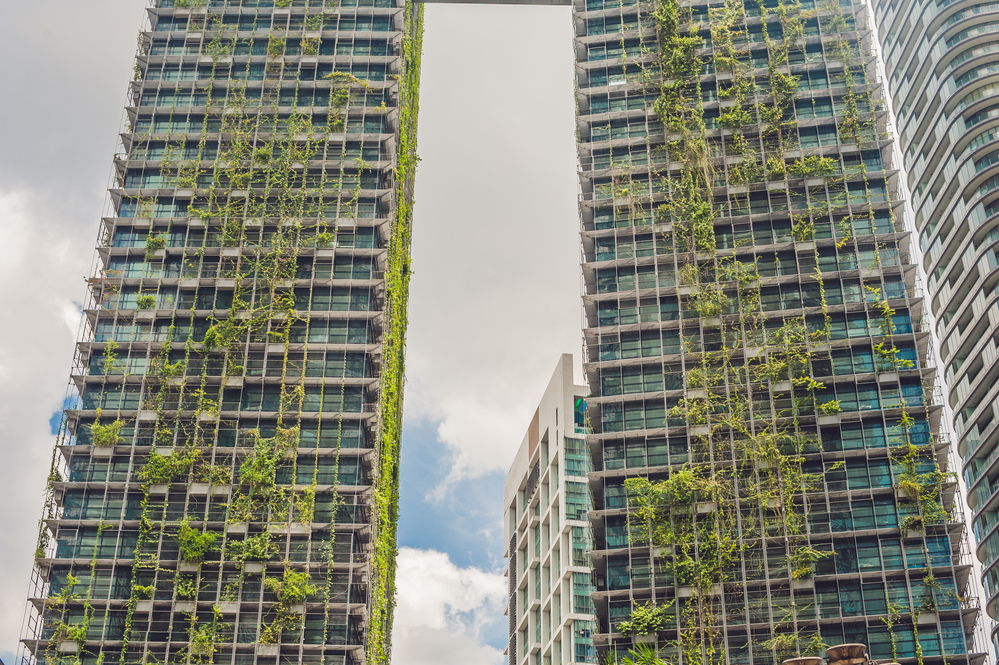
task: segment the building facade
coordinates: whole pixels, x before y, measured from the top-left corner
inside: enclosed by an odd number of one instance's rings
[[[822,656],[823,644],[862,643],[877,661],[982,663],[986,658],[953,458],[948,441],[939,435],[942,403],[929,363],[930,335],[901,217],[902,202],[863,2],[705,1],[578,0],[574,5],[584,287],[585,343],[592,491],[594,643],[599,655],[653,648],[669,662],[760,664],[795,656]]]
[[[107,218],[103,218],[85,323],[72,373],[71,398],[53,458],[28,619],[23,663],[310,663],[335,665],[388,663],[394,594],[399,439],[422,10],[403,0],[243,0],[153,0],[140,38]]]
[[[929,290],[953,420],[972,516],[972,529],[978,541],[977,556],[983,565],[988,614],[995,620],[999,595],[999,535],[996,530],[999,512],[999,368],[999,310],[996,287],[999,277],[996,243],[999,225],[999,163],[996,138],[999,133],[999,74],[994,62],[999,43],[999,9],[991,5],[962,0],[958,2],[874,2],[902,150],[908,170],[908,182]],[[993,629],[993,642],[999,638]]]
[[[591,507],[587,477],[590,459],[585,440],[585,387],[573,384],[573,358],[563,353],[507,475],[504,490],[506,556],[508,560],[509,597],[507,611],[509,622],[508,662],[512,665],[535,663],[593,663],[597,660],[591,637],[593,631],[591,598],[592,586],[589,555],[593,542],[587,516]]]

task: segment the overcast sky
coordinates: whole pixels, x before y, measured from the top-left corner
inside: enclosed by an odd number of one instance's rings
[[[561,352],[579,355],[580,331],[571,36],[569,8],[430,5],[427,10],[416,212],[403,460],[399,601],[395,637],[395,665],[501,664],[505,634],[501,512],[503,476]],[[0,483],[4,495],[0,520],[0,657],[9,664],[17,647],[52,440],[49,423],[63,401],[79,318],[74,302],[82,301],[110,169],[144,3],[140,0],[49,0],[5,6],[6,32],[0,48],[0,222],[1,307],[5,314],[0,334]]]

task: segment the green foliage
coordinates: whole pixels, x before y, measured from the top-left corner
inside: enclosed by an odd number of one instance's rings
[[[312,581],[308,573],[294,570],[286,567],[280,580],[269,576],[264,580],[265,588],[277,596],[278,602],[284,605],[293,605],[303,603],[318,593],[319,589]]]
[[[201,453],[198,449],[192,447],[175,450],[172,455],[166,456],[153,451],[149,453],[146,463],[138,473],[138,477],[146,483],[155,484],[167,484],[186,479],[194,465],[200,459]]]
[[[815,228],[814,223],[809,219],[803,218],[801,219],[796,219],[792,225],[792,235],[795,240],[799,242],[805,242],[813,240]]]
[[[269,37],[267,47],[267,54],[269,58],[278,58],[284,56],[286,43],[284,38],[275,37],[273,35]]]
[[[303,490],[296,498],[296,509],[298,516],[298,521],[304,525],[310,525],[314,520],[316,501],[316,485],[315,484]]]
[[[121,440],[120,432],[125,424],[125,420],[117,419],[115,421],[105,424],[101,424],[96,421],[89,426],[91,433],[91,440],[93,446],[106,447],[117,445]],[[97,417],[100,418],[100,410],[98,410]]]
[[[177,654],[176,662],[185,662],[195,665],[210,665],[215,662],[215,654],[220,650],[220,645],[229,626],[222,621],[222,616],[218,608],[213,608],[212,618],[210,622],[203,623],[198,621],[198,617],[193,614],[190,618],[188,637],[189,643],[185,653],[182,651]]]
[[[818,560],[832,556],[834,552],[818,550],[806,545],[802,545],[795,549],[789,562],[791,567],[790,573],[791,579],[805,579],[812,576],[814,569],[814,563]]]
[[[635,608],[632,612],[629,619],[618,624],[618,632],[625,636],[634,634],[644,635],[664,630],[675,622],[675,618],[668,611],[673,607],[674,601],[657,606],[651,601],[646,604]]]
[[[824,176],[834,173],[837,169],[838,163],[830,158],[809,155],[795,160],[788,168],[789,174],[794,177],[802,178]]]
[[[269,531],[245,538],[243,541],[229,540],[226,545],[226,559],[241,563],[248,561],[265,561],[276,555],[279,551],[277,545],[273,543]]]
[[[146,295],[141,295],[136,298],[136,305],[138,309],[144,310],[153,309],[156,303],[156,299],[154,295],[144,294]]]
[[[167,238],[165,235],[160,235],[156,236],[151,236],[146,239],[145,248],[145,258],[148,260],[153,258],[156,251],[162,249],[166,246]]]
[[[63,608],[67,603],[78,599],[80,596],[72,591],[79,583],[78,578],[71,574],[67,574],[66,582],[60,591],[49,596],[46,600],[46,606],[54,608]]]
[[[842,410],[840,400],[830,400],[816,405],[818,412],[823,415],[834,415],[840,413]]]
[[[132,597],[143,600],[152,598],[155,588],[153,585],[144,586],[135,584],[132,588]]]
[[[227,485],[232,483],[232,468],[225,465],[211,464],[202,462],[198,467],[195,475],[199,481],[209,483],[213,485]]]
[[[768,178],[772,180],[782,180],[786,174],[786,164],[783,158],[772,156],[767,159],[767,170]]]
[[[198,581],[196,576],[182,575],[178,575],[175,581],[175,585],[176,595],[178,599],[193,599],[197,596],[198,590]]]
[[[191,527],[188,522],[184,521],[180,525],[177,538],[182,560],[188,563],[202,563],[210,553],[218,550],[215,543],[219,535],[212,532],[201,532]]]

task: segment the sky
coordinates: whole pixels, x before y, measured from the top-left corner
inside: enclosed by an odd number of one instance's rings
[[[574,353],[579,364],[580,332],[578,226],[576,209],[572,37],[568,7],[431,5],[427,6],[413,253],[414,258],[402,462],[399,574],[394,659],[395,665],[501,664],[505,637],[502,517],[502,481],[561,352]],[[10,664],[18,647],[45,480],[54,441],[49,424],[64,399],[87,275],[91,273],[99,220],[107,206],[106,188],[145,3],[140,0],[51,0],[5,6],[8,29],[0,48],[0,210],[0,311],[12,313],[0,328],[0,484],[4,497],[0,518],[0,659]]]

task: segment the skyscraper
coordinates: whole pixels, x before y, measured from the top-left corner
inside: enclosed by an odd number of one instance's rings
[[[930,333],[923,324],[923,304],[900,215],[902,206],[863,2],[704,1],[577,0],[575,11],[585,324],[585,355],[590,425],[595,634],[596,651],[620,655],[632,649],[655,648],[668,662],[767,663],[794,656],[822,656],[824,644],[863,643],[873,659],[909,662],[984,662],[957,484],[948,440],[938,435],[942,406],[927,359]]]
[[[111,215],[101,221],[97,273],[90,279],[85,328],[72,373],[71,400],[53,457],[44,518],[41,522],[24,663],[386,663],[389,659],[394,587],[403,363],[421,37],[421,10],[396,0],[276,1],[155,0],[141,34],[111,195]]]
[[[999,598],[999,537],[995,528],[999,511],[999,431],[996,412],[999,405],[999,310],[996,303],[997,256],[996,252],[999,169],[996,149],[998,102],[993,54],[999,44],[999,13],[990,5],[963,1],[955,2],[874,2],[903,155],[906,163],[919,242],[924,252],[923,265],[926,271],[950,405],[953,410],[958,453],[962,456],[973,530],[978,541],[977,556],[985,567],[984,584],[988,599],[987,610],[994,620],[997,616],[996,603]],[[993,623],[992,641],[999,645],[999,636]]]
[[[591,504],[586,478],[590,469],[585,440],[585,386],[574,386],[572,355],[563,354],[541,399],[506,479],[504,490],[504,533],[507,546],[509,592],[507,610],[509,624],[508,663],[515,665],[529,656],[552,663],[575,662],[592,662],[596,655],[592,641],[592,585],[589,554],[592,548],[592,533],[587,519]]]

